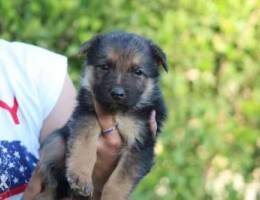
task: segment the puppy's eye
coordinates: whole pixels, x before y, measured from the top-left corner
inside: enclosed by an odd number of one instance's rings
[[[142,69],[138,68],[134,70],[134,74],[138,76],[140,76],[144,75],[144,73]]]
[[[104,65],[98,65],[96,66],[102,70],[106,71],[109,70],[109,66],[106,64],[102,64]]]

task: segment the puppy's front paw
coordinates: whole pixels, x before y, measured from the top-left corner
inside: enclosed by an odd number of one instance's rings
[[[73,190],[80,195],[87,197],[92,197],[93,195],[93,187],[91,175],[86,175],[80,174],[80,175],[73,172],[69,170],[67,172],[67,179],[69,183],[72,190]]]

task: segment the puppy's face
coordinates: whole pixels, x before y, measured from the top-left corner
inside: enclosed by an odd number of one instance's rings
[[[95,99],[102,105],[110,110],[116,111],[119,110],[126,111],[143,103],[148,103],[150,97],[159,74],[159,65],[162,64],[167,71],[166,59],[164,54],[159,47],[153,44],[149,41],[139,36],[133,34],[118,32],[98,36],[83,45],[81,51],[85,52],[87,56],[87,64],[85,74],[84,81],[94,95]]]

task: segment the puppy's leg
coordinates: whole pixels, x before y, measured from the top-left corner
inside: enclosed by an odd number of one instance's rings
[[[140,144],[136,145],[126,151],[122,156],[115,170],[104,187],[102,195],[101,200],[124,200],[128,199],[131,192],[143,176],[147,174],[151,168],[153,164],[153,145],[149,146],[142,146],[145,148],[140,148]]]
[[[44,189],[43,192],[38,195],[35,199],[40,200],[40,199],[51,200],[55,200],[56,193],[56,189],[58,184],[57,180],[57,176],[64,167],[65,161],[65,142],[63,136],[62,138],[62,133],[63,129],[60,129],[47,137],[43,144],[41,148],[40,155],[40,159],[39,164],[36,170],[38,170],[41,175],[43,179],[43,185]]]
[[[47,186],[48,187],[45,187],[44,191],[35,197],[34,200],[56,200],[55,196],[56,192],[55,188]]]
[[[93,189],[92,178],[92,174],[93,170],[96,160],[96,154],[97,142],[100,130],[96,117],[89,117],[89,116],[85,119],[81,120],[76,126],[72,137],[69,142],[68,157],[66,162],[67,168],[66,175],[67,173],[67,178],[70,184],[71,188],[77,192],[81,195],[86,196],[92,196]]]

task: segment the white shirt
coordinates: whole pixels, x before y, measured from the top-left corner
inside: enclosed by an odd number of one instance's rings
[[[38,159],[39,141],[39,135],[43,122],[54,107],[61,93],[67,71],[67,59],[63,56],[35,46],[17,42],[8,42],[0,39],[0,200],[5,199],[15,200],[20,199]]]

